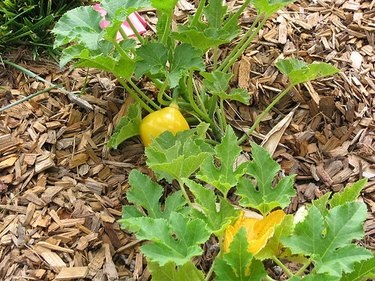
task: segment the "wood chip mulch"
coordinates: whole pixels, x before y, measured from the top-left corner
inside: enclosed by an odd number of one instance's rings
[[[126,112],[129,101],[124,91],[110,75],[94,70],[65,68],[61,70],[53,63],[46,61],[34,62],[26,53],[6,54],[7,59],[14,61],[53,83],[63,85],[71,94],[54,89],[22,104],[0,113],[0,280],[150,280],[145,260],[139,251],[139,242],[130,234],[120,229],[121,206],[125,203],[124,194],[128,187],[127,175],[133,168],[147,172],[142,146],[137,138],[129,140],[117,150],[111,150],[105,145],[119,119]],[[375,12],[375,1],[316,0],[296,2],[270,19],[254,43],[234,67],[235,78],[232,84],[253,92],[252,106],[228,105],[228,118],[239,131],[248,128],[260,112],[288,82],[274,69],[273,62],[279,57],[298,57],[307,62],[318,61],[329,62],[342,70],[337,76],[305,84],[293,90],[262,122],[260,128],[253,138],[271,149],[286,174],[297,174],[296,188],[298,193],[288,210],[293,213],[300,206],[330,191],[335,192],[342,190],[346,184],[364,177],[370,179],[360,198],[368,205],[369,218],[365,225],[366,236],[362,243],[371,250],[375,248]],[[4,106],[32,93],[50,86],[46,84],[8,67],[0,66],[0,105]],[[183,0],[176,15],[180,21],[193,6]],[[255,12],[250,9],[242,17],[242,27],[250,26]],[[230,45],[222,49],[222,57],[231,49]],[[236,8],[235,1],[229,1],[229,8]]]

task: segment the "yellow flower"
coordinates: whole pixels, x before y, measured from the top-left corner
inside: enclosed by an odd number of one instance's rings
[[[276,211],[269,213],[266,217],[262,218],[245,217],[243,211],[237,221],[233,224],[228,226],[225,232],[223,246],[224,252],[229,252],[231,242],[241,227],[245,228],[247,232],[247,240],[249,244],[248,251],[254,255],[256,255],[260,250],[264,248],[268,240],[273,236],[274,232],[276,226],[282,222],[286,214],[281,210],[276,210]]]

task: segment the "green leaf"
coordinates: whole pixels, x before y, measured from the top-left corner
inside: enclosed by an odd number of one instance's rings
[[[76,44],[67,47],[62,50],[60,58],[59,65],[61,68],[63,67],[69,62],[78,57],[82,52],[82,51],[86,49],[84,45],[82,44]]]
[[[242,164],[236,169],[233,168],[235,161],[241,152],[242,151],[241,147],[237,143],[237,138],[232,128],[228,126],[225,134],[220,144],[215,147],[215,155],[208,158],[203,163],[196,177],[215,187],[226,197],[229,190],[237,184],[240,178],[244,175],[246,168],[246,164]],[[215,162],[217,161],[221,162],[217,165]]]
[[[216,94],[216,95],[227,91],[229,87],[229,83],[234,74],[230,73],[227,73],[219,71],[214,71],[212,72],[201,72],[200,74],[204,77],[203,84],[211,94]]]
[[[142,207],[146,209],[147,213],[150,218],[158,218],[162,217],[161,212],[161,206],[159,201],[163,193],[163,189],[160,185],[153,181],[147,176],[143,174],[137,170],[132,170],[128,178],[131,188],[127,192],[126,196],[129,202]]]
[[[195,198],[196,208],[192,210],[192,215],[203,220],[207,224],[210,229],[212,233],[219,237],[222,235],[228,225],[235,219],[239,216],[239,210],[236,210],[233,205],[228,202],[225,198],[219,197],[219,200],[217,200],[218,196],[215,195],[214,191],[204,187],[201,185],[191,180],[187,179],[183,179],[183,181],[189,188],[189,189],[193,194]]]
[[[114,132],[109,141],[107,145],[111,148],[116,149],[121,143],[130,138],[139,134],[139,128],[142,118],[141,113],[141,109],[140,104],[136,103],[130,105],[128,111],[128,115],[121,117],[119,123],[116,127]]]
[[[183,208],[186,203],[186,201],[181,192],[181,191],[176,192],[171,195],[167,197],[163,212],[161,206],[160,199],[164,191],[163,187],[153,181],[147,176],[143,174],[137,170],[132,170],[129,176],[128,180],[131,186],[131,187],[128,191],[126,196],[129,202],[144,208],[147,212],[148,217],[153,218],[168,218],[172,212],[180,212]],[[124,219],[128,217],[123,216]]]
[[[220,28],[223,22],[223,20],[227,10],[227,6],[223,5],[223,1],[219,0],[210,0],[208,5],[204,8],[204,14],[208,22],[208,26],[211,27]]]
[[[110,21],[117,21],[122,23],[126,18],[129,15],[133,12],[139,10],[143,8],[149,8],[151,7],[150,0],[100,0],[101,4],[103,8],[107,11],[106,19]]]
[[[198,219],[190,219],[173,211],[168,219],[155,219],[147,217],[130,218],[123,220],[123,224],[131,231],[136,233],[137,239],[152,241],[152,243],[147,243],[141,247],[142,252],[153,262],[157,262],[161,267],[170,262],[173,262],[177,265],[182,265],[190,261],[195,256],[201,255],[203,251],[199,245],[207,241],[210,236],[210,232],[208,231],[205,223]]]
[[[270,259],[275,256],[278,256],[281,252],[283,247],[284,247],[281,242],[282,238],[290,236],[293,232],[294,227],[293,224],[293,216],[291,215],[286,215],[282,222],[280,224],[276,225],[274,233],[272,237],[268,240],[266,245],[260,252],[256,254],[257,259],[263,260],[266,259]]]
[[[188,178],[200,167],[202,163],[212,152],[211,146],[205,143],[205,139],[197,132],[203,127],[207,128],[207,124],[203,124],[194,129],[177,133],[175,136],[170,132],[166,132],[162,134],[153,141],[151,145],[146,148],[145,153],[147,157],[147,164],[157,175],[159,179],[164,178],[171,182],[174,179]]]
[[[227,100],[238,101],[244,104],[248,105],[250,104],[249,99],[250,101],[250,94],[247,90],[240,88],[236,88],[238,89],[234,89],[228,94],[224,94],[220,95],[221,98]]]
[[[195,281],[204,281],[204,277],[203,272],[197,269],[193,262],[190,261],[180,266],[176,266],[173,262],[168,263],[163,266],[159,266],[156,262],[148,262],[148,267],[152,274],[152,281],[184,281],[188,280]]]
[[[83,6],[71,10],[67,12],[60,18],[51,32],[56,36],[54,47],[58,47],[67,44],[71,42],[81,43],[86,47],[90,49],[97,49],[99,41],[102,35],[102,31],[100,25],[101,17],[99,13],[94,10],[91,6]]]
[[[308,275],[303,278],[295,276],[290,279],[287,280],[290,281],[297,281],[301,280],[306,281],[338,281],[337,277],[335,276],[330,276],[326,274],[321,274],[309,273],[309,275]]]
[[[162,266],[170,262],[174,262],[178,265],[182,265],[190,261],[192,257],[200,255],[203,251],[199,245],[205,242],[209,237],[211,233],[203,221],[195,218],[191,219],[186,211],[186,201],[181,191],[178,191],[167,197],[163,209],[160,202],[164,189],[148,177],[137,170],[133,170],[129,176],[129,182],[131,186],[127,193],[127,200],[136,206],[124,206],[122,219],[120,221],[121,227],[135,233],[138,240],[147,240],[151,242],[141,247],[142,252],[152,261]],[[145,210],[145,214],[139,210],[140,206]]]
[[[230,20],[225,21],[227,9],[227,5],[220,0],[212,0],[208,1],[208,5],[204,7],[203,11],[206,21],[205,23],[200,19],[188,25],[187,24],[179,25],[177,31],[173,33],[174,38],[182,42],[188,43],[204,52],[211,48],[215,48],[223,44],[228,43],[232,40],[239,34],[240,30],[238,22],[238,15],[235,13],[230,16]]]
[[[159,10],[169,14],[173,12],[174,8],[176,5],[178,1],[179,0],[151,0],[151,3],[153,7]]]
[[[324,217],[325,216],[328,214],[328,204],[331,194],[331,192],[328,192],[323,195],[323,196],[318,199],[313,200],[312,203],[321,213]]]
[[[201,51],[206,52],[208,49],[217,47],[223,44],[228,43],[234,38],[236,37],[237,33],[229,32],[224,29],[216,28],[210,28],[205,25],[199,27],[194,27],[179,25],[177,32],[172,33],[175,39],[189,44],[196,48],[200,49]]]
[[[233,77],[233,74],[219,71],[214,71],[212,72],[201,72],[200,74],[204,77],[203,84],[209,92],[213,95],[217,95],[222,99],[229,100],[233,100],[241,102],[245,104],[249,104],[249,99],[250,95],[246,90],[242,89],[236,89],[232,90],[228,95],[226,92],[229,87],[231,78]]]
[[[152,42],[145,44],[138,48],[136,52],[138,59],[136,64],[135,75],[140,78],[143,74],[148,74],[152,76],[161,74],[165,77],[166,69],[166,65],[168,58],[168,50],[163,44],[155,42]]]
[[[260,14],[265,14],[266,17],[268,17],[289,4],[295,2],[295,0],[252,0],[251,2],[257,10],[259,15]]]
[[[170,87],[175,87],[178,85],[180,78],[187,74],[189,71],[196,70],[204,70],[204,65],[202,57],[203,53],[200,50],[193,47],[189,44],[184,43],[177,46],[174,53],[173,58],[171,62],[170,70],[168,76]]]
[[[221,257],[216,257],[214,265],[214,271],[216,275],[216,281],[256,281],[263,280],[267,274],[261,262],[257,260],[255,260],[250,252],[248,252],[248,246],[246,230],[243,228],[241,228],[234,237],[233,241],[230,246],[230,252],[225,254]]]
[[[294,59],[285,59],[277,61],[276,66],[280,72],[288,76],[292,84],[295,85],[328,76],[330,76],[339,72],[339,70],[333,66],[327,63],[317,63],[307,64],[300,60]]]
[[[364,236],[363,223],[367,216],[367,212],[365,204],[357,202],[351,202],[336,207],[330,210],[326,216],[323,216],[321,212],[314,205],[309,208],[309,212],[305,220],[295,226],[295,233],[291,237],[283,238],[283,243],[291,249],[293,253],[306,255],[310,256],[314,263],[316,272],[319,273],[327,273],[332,276],[340,277],[345,272],[349,273],[354,270],[353,266],[355,262],[368,259],[373,255],[364,248],[352,244],[352,239],[360,239]]]
[[[241,206],[254,208],[258,210],[264,215],[271,211],[273,209],[277,207],[283,208],[288,206],[293,196],[295,195],[295,191],[293,187],[294,181],[294,176],[288,176],[284,177],[273,187],[273,182],[276,175],[280,170],[280,165],[275,161],[274,161],[269,153],[259,145],[252,144],[252,154],[253,160],[248,165],[247,174],[251,176],[256,180],[256,184],[251,180],[245,177],[241,178],[238,184],[236,193],[241,197],[240,204]]]
[[[89,50],[86,49],[81,52],[81,54],[75,57],[80,60],[74,65],[77,67],[90,67],[100,69],[108,72],[113,73],[121,77],[129,78],[132,76],[134,69],[134,61],[130,59],[123,57],[114,58],[109,56],[103,55],[98,55],[94,56],[90,54]]]
[[[373,252],[373,256],[372,258],[365,261],[359,262],[358,262],[354,265],[354,269],[351,273],[347,274],[344,274],[343,278],[339,280],[342,281],[362,281],[375,278],[375,255]]]
[[[346,204],[344,203],[355,201],[359,197],[361,190],[365,187],[367,183],[367,179],[362,179],[349,186],[346,186],[344,190],[340,192],[334,194],[329,202],[329,203],[332,208],[341,205]]]

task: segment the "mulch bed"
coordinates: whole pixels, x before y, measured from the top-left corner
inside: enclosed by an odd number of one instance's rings
[[[15,62],[53,83],[63,85],[71,94],[55,89],[0,114],[0,280],[68,280],[84,278],[88,280],[149,280],[150,276],[145,260],[139,251],[139,242],[130,234],[122,230],[117,221],[121,216],[121,207],[125,203],[124,194],[128,187],[127,176],[132,169],[139,169],[146,173],[151,173],[145,166],[144,148],[137,137],[127,141],[117,150],[111,150],[105,145],[118,121],[131,101],[124,91],[110,75],[94,70],[65,68],[60,69],[50,61],[34,61],[23,51],[6,54],[2,57]],[[273,68],[273,62],[280,57],[298,57],[308,62],[323,61],[331,63],[341,69],[340,74],[296,87],[262,122],[259,131],[252,137],[258,144],[262,142],[275,150],[274,155],[286,174],[297,174],[295,187],[299,193],[287,211],[294,212],[302,205],[330,191],[336,192],[343,189],[345,185],[364,177],[370,179],[360,198],[368,205],[369,216],[365,226],[366,236],[362,243],[370,249],[375,249],[375,68],[375,1],[301,1],[292,5],[269,20],[260,35],[234,67],[233,86],[244,88],[254,93],[251,106],[228,104],[228,120],[239,130],[246,130],[279,91],[286,87],[287,81]],[[0,73],[0,105],[4,106],[30,94],[50,86],[3,64]],[[183,21],[191,6],[185,1],[176,14],[178,20]],[[244,28],[252,22],[254,11],[250,9],[241,17]],[[212,257],[208,251],[201,266],[206,267]],[[230,45],[221,50],[224,57],[231,49]],[[235,7],[234,1],[229,1],[229,7]],[[245,144],[244,152],[250,148]]]

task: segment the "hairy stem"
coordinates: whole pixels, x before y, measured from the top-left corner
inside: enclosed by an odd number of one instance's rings
[[[235,13],[231,15],[225,23],[223,29],[225,29],[232,24],[233,24],[233,22],[238,20],[239,17],[242,13],[247,7],[250,4],[251,0],[246,0],[241,6]]]
[[[191,204],[193,203],[191,202],[186,190],[184,183],[180,180],[182,179],[177,179],[177,181],[184,196],[190,208],[194,208],[195,207]]]
[[[209,281],[213,273],[214,268],[214,264],[213,262],[205,278],[205,281]]]
[[[171,26],[173,14],[168,14],[167,17],[164,28],[162,36],[160,41],[165,45],[167,45],[168,38],[171,30]]]
[[[118,42],[114,42],[114,45],[116,49],[122,57],[124,57],[128,60],[132,60],[122,47],[120,45]]]
[[[157,93],[157,98],[158,102],[162,105],[169,105],[169,102],[168,102],[163,99],[163,95],[165,94],[165,91],[168,85],[168,83],[166,79],[163,84],[159,90],[158,95]]]
[[[225,113],[224,103],[224,99],[220,98],[219,100],[220,104],[220,114],[222,119],[222,123],[221,125],[224,132],[227,125]]]
[[[139,88],[131,79],[127,79],[128,82],[139,96],[140,96],[157,110],[160,109],[160,106],[158,105],[151,99],[140,89]]]
[[[305,263],[304,264],[298,271],[297,271],[295,275],[298,276],[302,276],[302,275],[306,269],[311,263],[311,261],[309,260]]]
[[[293,86],[291,83],[285,90],[278,94],[275,98],[267,107],[257,118],[250,129],[238,140],[238,144],[240,144],[245,141],[245,139],[253,133],[258,126],[262,120],[266,115],[282,98],[290,91]]]
[[[293,277],[294,275],[279,259],[275,256],[273,256],[272,259],[278,266],[282,268],[285,273],[290,277]]]
[[[130,17],[127,17],[127,21],[132,30],[137,38],[142,45],[144,42],[144,41],[143,37],[139,34],[138,30],[137,30],[132,22],[129,18]]]
[[[265,18],[259,23],[261,16],[257,16],[257,17],[249,29],[244,35],[242,38],[236,45],[229,55],[220,66],[218,69],[219,70],[226,72],[243,53],[258,33],[259,31],[263,26],[267,19],[268,18]],[[256,28],[254,27],[258,24]]]
[[[117,79],[120,83],[125,89],[141,106],[143,108],[150,113],[154,111],[151,107],[149,107],[147,103],[145,103],[133,89],[127,85],[126,80],[118,76],[116,76]],[[147,98],[149,99],[148,96]]]
[[[128,37],[122,27],[123,26],[120,26],[119,31],[124,40],[128,39]],[[115,39],[116,41],[116,38]]]
[[[219,51],[218,47],[214,47],[216,48],[213,48],[213,69],[215,70],[217,67],[218,63],[218,59],[219,55],[218,54],[218,49]]]
[[[198,22],[202,15],[203,10],[205,6],[205,2],[207,1],[201,0],[203,1],[199,1],[199,4],[194,16],[191,22],[190,26],[195,26]]]
[[[198,107],[195,101],[193,93],[193,72],[191,71],[188,78],[188,83],[187,88],[188,96],[190,104],[195,112],[199,115],[202,119],[211,124],[212,122],[212,120],[210,120],[209,116]]]

